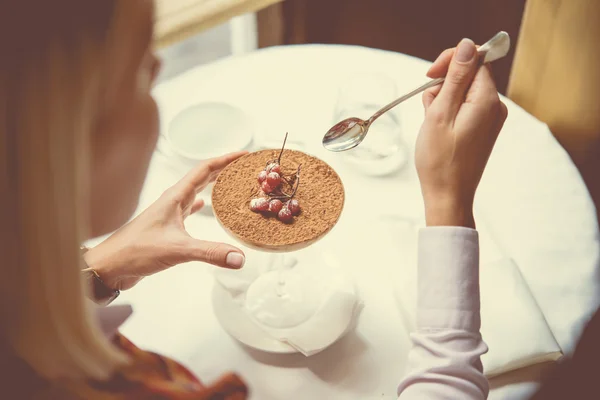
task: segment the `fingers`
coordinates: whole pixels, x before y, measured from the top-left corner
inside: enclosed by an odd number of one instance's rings
[[[434,62],[431,66],[426,75],[433,79],[442,77],[446,75],[448,71],[448,68],[454,54],[456,48],[451,48],[443,51]]]
[[[453,56],[448,68],[448,72],[445,80],[437,97],[437,101],[445,112],[447,118],[454,119],[463,102],[477,70],[478,64],[477,50],[475,44],[469,39],[463,39],[459,44]]]
[[[446,76],[448,69],[450,63],[455,52],[455,48],[451,48],[443,51],[434,62],[428,71],[426,75],[431,78],[434,79]],[[422,100],[425,111],[426,112],[430,105],[440,92],[442,85],[438,85],[428,89],[423,93]]]
[[[502,102],[498,100],[498,106],[496,119],[492,128],[490,132],[489,139],[493,142],[492,146],[495,144],[503,127],[508,114],[507,106]]]
[[[436,95],[429,90],[427,90],[423,93],[422,98],[422,103],[425,111],[426,113],[428,109],[435,98]]]
[[[232,269],[238,269],[242,268],[245,262],[245,254],[239,249],[230,245],[222,243],[212,242],[195,239],[190,237],[189,242],[189,260],[205,262],[220,267]]]
[[[504,123],[508,115],[508,110],[506,104],[501,101],[500,103],[501,111],[501,116],[502,124]]]
[[[479,68],[468,90],[465,100],[466,103],[470,103],[477,104],[488,107],[498,107],[500,102],[494,79],[493,78],[491,70],[487,64]]]
[[[477,72],[470,88],[469,88],[465,102],[473,102],[479,100],[480,96],[490,95],[490,100],[494,101],[497,96],[497,91],[493,76],[493,72],[490,64],[486,64],[485,66],[480,66],[479,69],[485,69],[488,71]],[[442,86],[440,85],[430,88],[423,92],[422,100],[425,111],[426,112],[440,92]],[[504,110],[504,118],[506,118],[507,111],[506,106],[502,103]]]
[[[507,118],[508,114],[508,110],[506,105],[501,101],[500,102],[500,108],[498,120],[497,125],[497,132],[499,133],[501,130]]]
[[[205,201],[202,199],[196,199],[192,205],[190,212],[190,214],[193,214],[197,212],[203,208],[205,204]]]
[[[443,51],[437,58],[430,67],[430,68],[425,75],[433,79],[434,79],[446,76],[451,61],[454,55],[456,48],[450,48]],[[478,48],[481,46],[477,45],[475,46]],[[486,65],[491,66],[491,63]]]
[[[422,99],[425,112],[427,112],[427,110],[439,93],[441,89],[441,85],[438,85],[433,87],[426,90],[423,94]]]
[[[187,186],[193,187],[197,193],[205,188],[207,184],[215,180],[221,170],[229,164],[247,153],[248,152],[243,151],[228,154],[218,157],[210,159],[201,163],[193,169],[182,179],[181,183]]]

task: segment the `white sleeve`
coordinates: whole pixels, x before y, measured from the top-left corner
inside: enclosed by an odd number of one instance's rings
[[[457,227],[429,227],[419,231],[417,331],[411,334],[412,348],[409,354],[407,374],[398,389],[399,400],[482,400],[487,398],[489,390],[488,381],[484,375],[480,357],[487,352],[487,347],[480,336],[479,252],[478,232],[472,229]]]

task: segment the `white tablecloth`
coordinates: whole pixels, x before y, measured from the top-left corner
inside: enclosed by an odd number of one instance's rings
[[[183,108],[201,101],[223,101],[240,107],[255,119],[257,144],[279,143],[285,131],[304,142],[305,150],[327,161],[339,172],[347,190],[347,204],[340,222],[330,235],[315,245],[313,251],[328,251],[340,258],[358,284],[365,306],[356,330],[324,352],[308,359],[300,355],[274,356],[247,349],[224,333],[213,314],[210,298],[213,282],[212,267],[196,263],[181,266],[149,278],[121,296],[118,302],[134,304],[135,312],[122,331],[140,346],[170,355],[185,363],[206,382],[229,370],[237,371],[248,381],[255,399],[340,399],[394,399],[396,387],[401,378],[409,345],[408,338],[393,298],[393,268],[401,268],[403,260],[394,259],[379,240],[381,221],[390,220],[386,215],[422,219],[422,207],[418,183],[412,163],[401,172],[384,178],[368,178],[348,168],[339,155],[322,150],[320,139],[332,124],[338,85],[346,76],[359,72],[379,72],[395,78],[400,93],[407,92],[423,82],[429,63],[409,56],[359,47],[311,45],[269,49],[199,67],[159,86],[155,91],[165,131],[170,119]],[[476,215],[505,254],[515,259],[563,350],[570,351],[583,323],[598,303],[598,232],[593,204],[574,165],[546,127],[508,100],[509,116],[481,184],[476,203]],[[148,205],[179,176],[163,153],[156,152],[141,200],[140,209]],[[422,109],[419,97],[407,101],[399,110],[407,143],[412,147],[423,117]],[[188,228],[194,236],[232,242],[209,214],[189,217]],[[495,389],[490,398],[520,399],[532,386],[524,382]],[[376,192],[390,207],[365,207]],[[262,255],[248,250],[248,262],[260,262]]]

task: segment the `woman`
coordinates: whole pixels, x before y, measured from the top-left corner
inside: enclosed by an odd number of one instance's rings
[[[123,225],[134,211],[158,134],[157,107],[149,92],[160,67],[151,50],[153,6],[149,0],[55,1],[14,1],[0,3],[2,58],[0,70],[0,169],[2,237],[0,243],[2,259],[0,287],[0,397],[8,399],[136,399],[151,398],[188,399],[245,399],[248,391],[240,379],[232,374],[209,386],[204,386],[184,368],[167,359],[140,351],[120,336],[106,337],[100,329],[102,320],[84,293],[94,294],[89,286],[107,289],[96,292],[104,304],[120,290],[132,287],[140,278],[187,260],[199,260],[230,268],[241,268],[245,255],[233,246],[194,240],[183,230],[183,218],[203,206],[194,197],[221,169],[243,153],[220,157],[199,166],[160,198],[152,207],[118,232],[104,244],[86,254],[91,270],[82,262],[79,245],[87,239],[111,232]]]
[[[150,49],[153,9],[150,0],[59,0],[42,2],[16,1],[0,3],[3,57],[0,72],[0,151],[1,222],[0,339],[0,389],[4,399],[245,399],[249,391],[239,377],[231,374],[206,387],[183,367],[163,357],[137,349],[107,324],[106,316],[85,295],[104,305],[144,277],[183,262],[197,260],[228,268],[241,268],[245,260],[243,252],[234,246],[191,239],[183,227],[183,219],[203,206],[194,196],[228,164],[244,153],[229,154],[200,165],[164,194],[152,206],[97,247],[82,254],[78,244],[116,229],[126,222],[136,206],[158,132],[157,109],[149,92],[160,65]],[[426,118],[419,136],[416,159],[429,227],[420,234],[421,272],[419,332],[415,334],[409,374],[400,387],[400,399],[485,399],[488,388],[478,357],[486,350],[479,334],[477,239],[472,211],[474,193],[507,111],[499,99],[488,68],[478,68],[474,44],[464,40],[457,51],[445,51],[429,72],[432,77],[448,75],[447,83],[424,94]]]

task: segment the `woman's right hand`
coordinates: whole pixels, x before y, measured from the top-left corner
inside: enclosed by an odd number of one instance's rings
[[[417,139],[415,161],[425,205],[427,226],[463,226],[475,228],[472,211],[474,195],[498,135],[507,116],[507,108],[500,100],[489,66],[479,66],[475,43],[467,39],[463,39],[457,48],[444,51],[434,63],[428,72],[429,78],[447,77],[444,83],[428,90],[423,95],[423,103],[425,110],[425,119]]]

